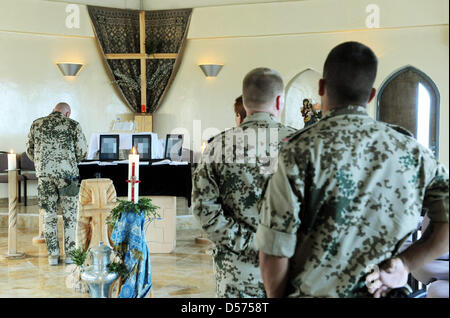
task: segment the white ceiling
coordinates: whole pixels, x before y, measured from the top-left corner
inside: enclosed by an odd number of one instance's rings
[[[299,1],[297,0],[143,0],[143,5],[145,10],[162,10],[167,9],[190,8],[214,6],[262,3],[276,2]],[[85,4],[109,7],[133,9],[140,9],[140,0],[41,0],[46,1],[79,4]]]

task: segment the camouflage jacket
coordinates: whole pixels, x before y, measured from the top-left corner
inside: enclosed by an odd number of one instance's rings
[[[192,193],[193,213],[210,239],[223,251],[231,251],[237,253],[245,253],[251,251],[252,255],[257,255],[253,245],[254,236],[257,228],[259,214],[257,204],[261,197],[262,189],[271,174],[271,169],[276,166],[280,140],[295,132],[295,129],[284,126],[267,113],[259,112],[246,117],[243,123],[239,126],[223,132],[212,139],[206,148],[201,160],[193,175],[193,188]]]
[[[449,178],[447,169],[435,159],[432,153],[399,127],[376,121],[369,117],[364,107],[350,106],[342,109],[329,111],[319,122],[295,134],[281,146],[278,170],[269,181],[261,203],[260,221],[255,240],[255,247],[267,254],[290,258],[290,281],[287,293],[289,297],[361,297],[368,296],[364,282],[367,265],[378,264],[395,255],[402,244],[416,229],[423,209],[433,221],[448,222]]]
[[[45,177],[64,178],[72,176],[78,176],[79,173],[77,164],[87,157],[87,143],[84,135],[78,122],[66,117],[61,112],[53,112],[49,115],[38,119],[33,122],[28,135],[27,144],[27,153],[30,158],[35,163],[36,173],[37,177]]]

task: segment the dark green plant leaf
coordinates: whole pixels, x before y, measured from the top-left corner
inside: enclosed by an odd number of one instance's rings
[[[69,255],[72,259],[75,265],[76,264],[78,266],[82,266],[84,263],[88,254],[89,249],[84,249],[80,247],[73,250],[68,253]]]

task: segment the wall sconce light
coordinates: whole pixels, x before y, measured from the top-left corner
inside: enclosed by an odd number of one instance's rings
[[[83,66],[83,64],[73,63],[56,63],[58,67],[63,75],[64,76],[77,76]]]
[[[199,66],[207,78],[208,77],[216,77],[219,72],[223,66],[224,65],[212,64],[200,64]]]

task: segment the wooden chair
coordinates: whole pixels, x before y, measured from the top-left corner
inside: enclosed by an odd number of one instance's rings
[[[0,151],[0,183],[8,183],[8,152],[2,151]],[[18,192],[19,198],[19,203],[20,201],[20,182],[24,181],[24,177],[19,174],[18,178],[19,188],[19,194]]]
[[[34,162],[30,159],[26,153],[27,152],[23,152],[20,156],[19,174],[23,176],[24,192],[24,206],[27,206],[27,181],[30,180],[37,180],[36,172]],[[19,203],[20,201],[21,194],[20,191],[20,180],[19,182]]]

